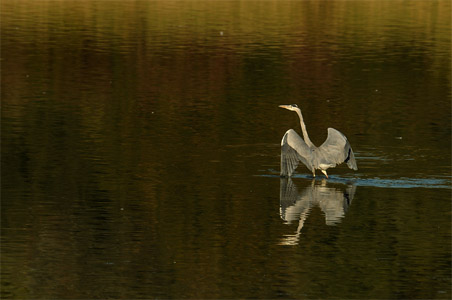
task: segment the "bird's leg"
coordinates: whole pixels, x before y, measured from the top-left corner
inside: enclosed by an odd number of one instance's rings
[[[322,172],[326,177],[327,178],[329,178],[327,174],[326,170],[321,170]]]
[[[316,177],[315,173],[315,169],[312,170],[313,176],[314,179]]]

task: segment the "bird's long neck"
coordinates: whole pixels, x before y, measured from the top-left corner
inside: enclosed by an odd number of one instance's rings
[[[306,128],[301,111],[298,108],[296,111],[300,119],[300,122],[304,139],[306,144],[310,147],[314,147],[314,145],[311,141],[308,135]]]

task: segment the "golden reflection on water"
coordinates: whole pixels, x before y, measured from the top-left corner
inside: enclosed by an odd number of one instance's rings
[[[5,104],[43,98],[50,89],[53,96],[59,96],[69,90],[72,96],[67,100],[80,107],[86,123],[99,121],[99,111],[109,110],[112,98],[134,98],[134,102],[120,108],[148,113],[163,110],[162,118],[168,123],[186,117],[179,112],[188,107],[196,107],[200,113],[216,120],[226,119],[237,121],[250,114],[250,106],[263,108],[258,100],[262,93],[270,98],[283,96],[304,106],[309,123],[321,141],[327,127],[336,120],[346,129],[372,135],[374,139],[386,144],[387,136],[381,134],[392,130],[392,136],[414,137],[427,129],[450,128],[450,117],[446,108],[450,106],[450,90],[447,95],[437,94],[438,87],[450,81],[450,29],[450,15],[447,1],[417,1],[402,5],[395,5],[388,1],[352,2],[348,1],[308,2],[291,1],[237,2],[186,1],[112,2],[108,4],[102,1],[3,1],[2,20],[4,56],[5,83],[12,87],[2,100]],[[406,84],[403,80],[405,72],[411,72],[415,86]],[[438,104],[426,106],[415,99],[419,95]],[[134,116],[127,114],[124,121],[123,126],[133,125]],[[32,89],[33,93],[24,98],[17,92]],[[211,128],[208,122],[203,122],[200,130]],[[311,115],[325,115],[320,119],[311,119]],[[9,113],[20,113],[18,107]],[[428,121],[435,116],[435,125]],[[241,102],[231,104],[231,98]],[[220,114],[230,108],[227,115]],[[88,128],[100,126],[87,124]],[[407,119],[411,126],[404,126]],[[418,117],[427,114],[428,118]]]

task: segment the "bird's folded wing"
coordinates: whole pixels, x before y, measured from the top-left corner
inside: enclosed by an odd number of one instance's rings
[[[311,150],[304,141],[294,130],[290,129],[285,134],[281,142],[281,176],[291,176],[298,165],[300,161],[306,165],[310,171],[312,165],[310,162]]]
[[[347,139],[342,133],[337,130],[333,128],[328,128],[328,136],[326,140],[316,151],[316,164],[318,165],[322,164],[326,165],[335,166],[344,162],[346,163],[350,169],[356,170],[358,169],[356,163],[353,151],[350,144]]]

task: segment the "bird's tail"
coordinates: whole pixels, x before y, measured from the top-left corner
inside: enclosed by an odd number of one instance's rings
[[[359,170],[358,169],[354,155],[353,151],[350,147],[347,159],[345,161],[350,169],[357,170]]]

